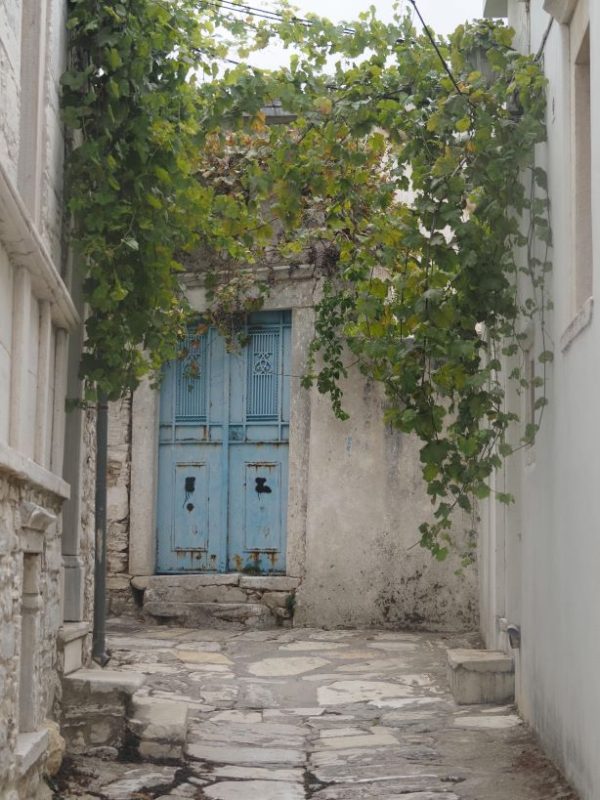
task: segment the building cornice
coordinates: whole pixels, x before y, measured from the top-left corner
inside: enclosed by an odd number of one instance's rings
[[[46,469],[7,445],[0,442],[0,476],[4,474],[15,480],[21,481],[65,500],[70,497],[70,486],[58,475]]]
[[[561,24],[568,24],[572,17],[577,4],[577,0],[544,0],[543,8],[548,13]]]
[[[508,0],[484,0],[483,9],[483,16],[487,18],[503,17],[507,17],[508,13]]]

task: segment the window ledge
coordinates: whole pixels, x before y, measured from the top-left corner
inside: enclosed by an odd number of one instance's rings
[[[563,333],[560,340],[560,346],[563,353],[567,351],[573,342],[591,323],[593,315],[593,296],[585,301]]]
[[[17,760],[17,765],[19,777],[25,775],[45,754],[47,749],[49,737],[48,730],[44,729],[28,733],[22,733],[17,736],[17,742],[15,752]]]
[[[48,251],[19,194],[2,164],[0,162],[0,240],[7,251],[12,262],[27,269],[31,272],[34,290],[38,299],[48,299],[52,304],[53,318],[58,326],[71,331],[80,320],[72,299]]]
[[[0,473],[7,472],[13,477],[64,499],[70,499],[70,486],[58,475],[46,469],[7,445],[0,442]]]
[[[544,0],[543,9],[561,24],[568,24],[573,14],[578,0]]]

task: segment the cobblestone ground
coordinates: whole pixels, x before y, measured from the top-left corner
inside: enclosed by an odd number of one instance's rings
[[[496,800],[577,800],[542,754],[512,707],[458,707],[448,693],[445,672],[445,651],[448,646],[469,646],[461,637],[377,631],[327,631],[307,629],[260,631],[188,630],[119,622],[110,627],[111,668],[145,674],[146,682],[133,698],[143,723],[136,728],[146,764],[104,753],[105,758],[79,757],[67,761],[58,782],[56,800],[150,800],[209,800]],[[187,707],[187,724],[181,720],[179,701]],[[182,751],[182,761],[168,763]]]

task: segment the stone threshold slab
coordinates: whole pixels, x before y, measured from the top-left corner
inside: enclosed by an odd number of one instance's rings
[[[257,591],[293,591],[300,585],[300,578],[289,576],[249,576],[242,573],[221,573],[215,574],[162,575],[142,576],[132,576],[131,583],[135,589],[142,590],[148,589],[185,588],[190,589],[203,586],[218,586],[222,585],[235,586],[245,589]]]

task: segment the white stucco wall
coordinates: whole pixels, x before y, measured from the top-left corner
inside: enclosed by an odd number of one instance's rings
[[[45,722],[56,714],[60,695],[59,631],[63,623],[63,505],[71,490],[62,478],[66,384],[66,341],[78,318],[69,292],[62,279],[62,242],[63,132],[59,111],[59,79],[66,63],[66,2],[62,0],[4,0],[0,5],[0,721],[0,797],[4,800],[37,800],[49,795],[41,773],[48,736]]]
[[[503,616],[522,627],[522,645],[517,657],[517,691],[520,710],[539,734],[545,747],[586,800],[600,798],[600,684],[596,670],[600,659],[600,598],[598,521],[600,517],[600,420],[598,415],[600,332],[597,306],[588,325],[574,339],[565,334],[580,310],[574,300],[574,218],[579,211],[574,206],[572,127],[582,121],[572,114],[569,27],[554,21],[545,47],[544,65],[548,80],[548,145],[539,148],[538,162],[548,170],[554,247],[550,287],[555,309],[548,322],[555,357],[547,390],[549,402],[533,452],[526,449],[508,463],[505,476],[518,496],[517,506],[508,510],[488,508],[482,547],[482,625],[489,646],[506,645],[496,619]],[[593,283],[596,294],[600,285],[600,57],[600,6],[593,0],[554,0],[545,4],[559,11],[578,4],[577,15],[589,14],[591,41],[591,83]],[[539,0],[531,2],[531,51],[536,53],[550,19]],[[523,3],[510,2],[509,11],[511,22],[524,31]]]

